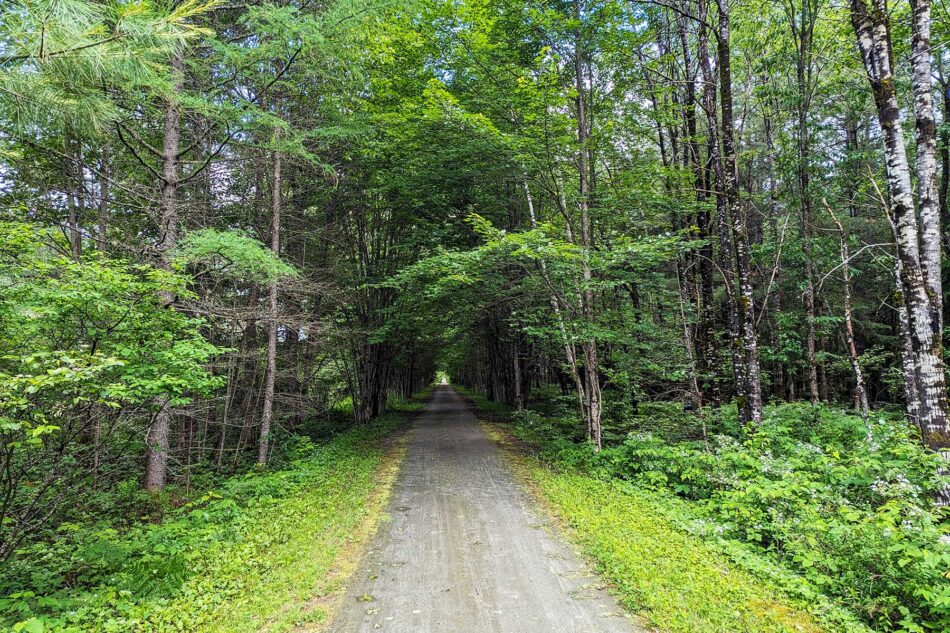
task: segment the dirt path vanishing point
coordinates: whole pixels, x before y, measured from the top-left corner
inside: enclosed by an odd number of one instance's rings
[[[384,522],[357,570],[331,629],[334,633],[383,632],[414,633],[563,633],[579,632],[634,633],[644,631],[623,615],[615,600],[601,589],[569,546],[555,532],[507,467],[500,452],[482,430],[464,401],[451,387],[440,386],[410,433],[406,458],[387,507],[392,520]]]

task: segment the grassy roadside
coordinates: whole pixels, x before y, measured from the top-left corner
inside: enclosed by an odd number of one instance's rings
[[[757,633],[843,631],[853,633],[869,631],[849,613],[833,605],[800,578],[740,545],[690,533],[686,525],[693,520],[686,505],[671,496],[638,488],[626,482],[600,479],[583,473],[565,471],[535,458],[528,447],[514,439],[502,422],[503,412],[475,397],[476,405],[483,409],[484,425],[490,436],[504,448],[516,472],[559,523],[566,534],[592,562],[625,607],[641,615],[659,629],[671,633],[716,632]]]
[[[343,594],[346,581],[380,520],[405,449],[399,432],[422,402],[414,401],[384,415],[372,425],[348,431],[319,446],[311,447],[285,468],[232,478],[213,492],[183,508],[161,524],[143,524],[121,533],[84,527],[90,534],[58,544],[71,559],[68,570],[85,585],[44,593],[27,591],[6,600],[3,630],[38,632],[152,632],[176,631],[246,633],[255,632],[318,631],[324,628]],[[50,567],[50,574],[62,573],[62,568]]]
[[[341,462],[332,475],[310,494],[291,501],[286,522],[292,537],[269,551],[271,573],[257,579],[255,590],[244,594],[218,610],[215,617],[221,618],[206,628],[210,632],[313,632],[325,630],[345,594],[346,582],[358,564],[363,551],[383,519],[392,486],[405,454],[404,435],[394,437],[387,434],[371,441],[362,460]],[[406,418],[405,414],[391,413],[392,422],[384,421],[387,431],[399,429]]]

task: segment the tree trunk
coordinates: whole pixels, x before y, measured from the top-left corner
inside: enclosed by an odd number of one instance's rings
[[[581,419],[587,420],[586,397],[583,384],[579,372],[575,348],[568,336],[558,297],[554,290],[547,268],[545,260],[541,258],[540,263],[542,277],[549,289],[549,300],[557,322],[561,341],[565,351],[565,357],[567,365],[571,372],[578,398],[578,405]],[[533,199],[528,182],[527,175],[524,175],[522,180],[528,208],[531,228],[536,230],[537,222]]]
[[[514,397],[516,410],[520,411],[524,409],[522,389],[522,377],[520,351],[517,341],[514,347],[513,362],[512,361],[514,377]]]
[[[781,280],[783,270],[780,252],[776,258],[772,275],[772,282],[775,288],[772,294],[772,309],[766,311],[770,316],[770,340],[773,350],[780,353],[782,346],[780,314],[781,315],[784,297]],[[778,246],[784,238],[779,229],[779,208],[777,190],[777,182],[774,163],[770,163],[768,179],[769,199],[769,226],[774,241]],[[787,399],[786,380],[784,361],[780,360],[773,362],[772,373],[773,386],[772,391],[773,397]],[[766,115],[764,121],[765,142],[768,156],[774,156],[775,152],[773,121],[770,116]]]
[[[796,62],[796,76],[798,96],[797,111],[797,163],[796,167],[799,187],[801,233],[806,285],[804,296],[806,311],[806,362],[810,401],[816,405],[820,400],[820,394],[816,353],[816,302],[815,269],[812,245],[813,210],[810,181],[810,160],[811,156],[809,118],[812,78],[812,43],[814,26],[817,15],[812,10],[811,0],[802,0],[800,13],[796,16],[796,7],[791,3],[789,21],[797,49]]]
[[[849,260],[850,256],[846,231],[829,204],[825,201],[826,208],[837,228],[839,233],[842,267],[843,299],[844,320],[846,343],[850,362],[855,380],[855,388],[854,392],[855,400],[863,418],[867,420],[869,412],[869,406],[868,397],[854,335],[851,295],[852,291]]]
[[[273,411],[276,375],[278,296],[278,285],[275,279],[268,284],[268,337],[263,407],[258,452],[258,464],[263,465],[267,463]],[[278,149],[274,154],[272,193],[271,224],[271,248],[276,258],[280,256],[281,166],[281,154]],[[279,141],[279,132],[275,135]]]
[[[950,460],[950,424],[947,413],[947,399],[942,352],[941,320],[942,296],[934,291],[933,273],[939,273],[940,249],[932,242],[939,239],[939,218],[932,217],[936,206],[929,191],[922,190],[927,198],[921,198],[921,223],[926,227],[922,235],[917,220],[913,190],[892,66],[893,54],[885,0],[875,0],[869,9],[866,0],[851,0],[851,17],[858,45],[875,100],[879,123],[883,132],[889,198],[896,236],[896,253],[900,280],[898,291],[906,313],[916,385],[905,384],[908,400],[908,416],[915,417],[927,445]],[[928,117],[925,109],[929,76],[929,3],[915,1],[913,24],[915,113],[919,119]],[[933,167],[927,151],[917,155],[921,180],[926,181]],[[918,145],[932,146],[928,137],[932,132],[925,123],[918,127]],[[942,506],[950,502],[950,494],[944,489],[937,500]],[[924,62],[927,66],[927,81],[921,77]],[[916,403],[910,402],[915,391]]]
[[[104,250],[107,243],[107,235],[109,219],[110,185],[111,167],[110,162],[111,156],[110,147],[107,143],[102,149],[100,169],[100,184],[98,210],[97,235],[98,250]]]
[[[723,150],[720,146],[720,125],[717,114],[716,79],[713,73],[708,46],[709,31],[706,22],[709,12],[706,0],[698,0],[699,15],[702,22],[699,28],[698,47],[698,56],[704,83],[702,102],[707,117],[709,162],[712,166],[716,195],[716,223],[719,246],[719,266],[725,284],[725,315],[728,325],[738,410],[741,424],[746,425],[750,420],[747,357],[744,353],[736,288],[735,248],[733,242],[731,214],[735,211],[733,201],[738,202],[737,172],[724,166]],[[718,46],[719,62],[720,82],[723,78],[730,81],[728,36],[724,42],[721,35],[728,35],[728,21],[727,17],[724,33],[720,33]],[[723,108],[723,133],[726,120],[731,124],[731,83],[726,87],[720,86],[722,94],[730,99],[728,106]],[[734,168],[735,162],[727,157],[730,166]],[[721,68],[724,61],[727,65],[726,69]]]
[[[67,131],[64,138],[66,193],[68,208],[68,216],[67,220],[71,258],[79,262],[82,255],[82,242],[81,225],[83,213],[84,197],[82,191],[84,187],[81,158],[81,143],[77,145],[71,134]]]
[[[858,174],[858,161],[853,157],[860,149],[858,130],[858,115],[849,109],[845,114],[843,124],[843,129],[845,136],[845,150],[847,158],[847,164],[845,172],[845,179],[844,190],[848,203],[849,217],[858,217],[858,189],[855,181]]]
[[[939,87],[942,95],[942,112],[943,124],[940,129],[939,148],[941,167],[941,178],[939,188],[939,199],[941,219],[943,247],[950,249],[950,232],[946,227],[950,226],[950,200],[947,195],[950,191],[950,80],[944,75],[943,66],[943,55],[938,55],[940,62],[938,66]],[[944,323],[950,316],[950,302],[944,301],[943,312]]]
[[[157,244],[158,265],[165,269],[170,269],[170,254],[177,244],[178,220],[177,196],[179,183],[180,104],[172,97],[166,104],[163,139],[162,162],[162,185],[159,209],[159,240]],[[170,432],[173,414],[168,397],[161,397],[158,403],[158,408],[147,435],[147,459],[145,488],[151,491],[161,491],[166,483]],[[179,55],[171,60],[171,69],[174,79],[175,93],[180,92],[183,84],[183,61]],[[171,307],[175,302],[175,295],[163,291],[160,297],[165,305]]]
[[[594,327],[594,295],[592,287],[592,272],[590,266],[590,254],[592,247],[592,237],[590,211],[590,170],[593,163],[589,159],[589,132],[585,104],[584,75],[584,51],[580,34],[578,30],[575,34],[575,49],[574,53],[578,150],[577,155],[577,165],[579,177],[579,196],[578,205],[580,213],[582,255],[581,259],[583,283],[581,304],[584,318],[589,327]],[[581,344],[587,388],[587,404],[591,436],[597,452],[602,448],[601,429],[601,395],[598,352],[596,340],[593,335],[589,335]],[[580,22],[582,18],[580,0],[574,0],[575,18]]]
[[[698,251],[698,273],[696,298],[698,318],[695,340],[697,384],[703,399],[708,388],[706,383],[715,367],[715,349],[713,339],[715,316],[713,284],[713,249],[710,228],[710,215],[708,207],[708,186],[705,169],[697,136],[696,105],[696,75],[691,57],[685,16],[678,15],[677,22],[684,59],[686,91],[684,113],[686,138],[684,143],[689,165],[693,170],[694,189],[697,206],[695,238],[703,242]]]
[[[688,375],[691,398],[696,411],[702,423],[703,440],[708,450],[703,395],[699,385],[696,369],[696,356],[694,352],[695,345],[688,322],[686,311],[687,295],[680,263],[677,262],[676,272],[678,281],[680,316],[682,324],[683,342],[688,361]]]
[[[935,320],[934,325],[938,338],[942,338],[943,324],[942,307],[941,230],[939,198],[937,184],[937,136],[933,103],[931,39],[931,0],[910,0],[912,11],[912,43],[911,54],[916,140],[916,163],[921,247],[921,262],[927,291],[935,308],[932,312]]]
[[[741,394],[739,404],[744,413],[739,416],[743,422],[758,426],[762,419],[762,396],[755,313],[746,211],[739,198],[738,167],[738,158],[734,135],[734,125],[730,49],[730,18],[727,0],[717,0],[719,17],[718,60],[721,103],[725,193],[732,222],[733,244],[735,251],[736,276],[738,295],[736,303],[737,319],[741,328],[741,341],[735,341],[733,345],[741,345],[744,358],[744,389]]]
[[[911,335],[910,322],[907,307],[901,296],[902,275],[900,258],[895,255],[893,272],[895,283],[895,309],[897,313],[897,326],[900,349],[900,357],[902,374],[904,382],[905,409],[908,418],[916,424],[919,419],[920,398],[918,393],[915,363],[914,342]]]
[[[948,200],[948,192],[950,192],[950,78],[945,77],[941,68],[939,84],[942,96],[942,102],[943,124],[940,130],[940,142],[941,178],[939,192],[939,200],[941,212],[941,225],[950,227],[950,200]],[[943,237],[945,246],[950,246],[950,232],[946,232]]]

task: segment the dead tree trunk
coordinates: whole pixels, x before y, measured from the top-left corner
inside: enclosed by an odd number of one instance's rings
[[[843,303],[845,334],[850,363],[854,374],[855,382],[854,396],[856,404],[865,420],[867,420],[869,412],[869,403],[859,356],[855,340],[853,324],[853,316],[851,298],[850,254],[848,245],[847,234],[842,224],[834,213],[830,205],[825,200],[824,204],[838,230],[842,263]]]

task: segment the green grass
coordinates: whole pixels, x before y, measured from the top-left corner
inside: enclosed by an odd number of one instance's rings
[[[159,524],[140,524],[122,533],[99,526],[83,526],[47,547],[45,575],[33,579],[36,590],[28,590],[29,580],[21,579],[22,590],[0,602],[0,627],[26,631],[89,632],[150,632],[177,631],[238,632],[311,630],[326,620],[342,589],[348,571],[358,558],[360,543],[370,536],[381,513],[401,450],[386,446],[385,437],[402,425],[417,403],[399,403],[397,409],[368,426],[349,431],[320,446],[311,448],[285,468],[271,472],[256,472],[230,479],[216,491],[174,513]],[[35,559],[22,562],[35,571],[42,562]]]
[[[757,633],[846,631],[852,633],[868,631],[850,614],[816,593],[799,577],[738,544],[692,534],[686,527],[691,520],[688,504],[663,493],[639,489],[625,481],[599,479],[585,474],[567,471],[514,450],[505,432],[490,424],[490,435],[508,447],[508,453],[518,472],[563,527],[571,540],[592,560],[599,574],[610,583],[622,606],[648,620],[650,624],[667,633]]]
[[[570,529],[583,549],[596,563],[599,570],[615,587],[623,605],[634,611],[644,613],[653,623],[668,632],[723,632],[776,633],[790,631],[812,632],[834,630],[823,625],[811,614],[792,605],[774,588],[735,566],[714,547],[679,529],[670,519],[661,501],[648,493],[635,490],[618,482],[606,482],[575,474],[559,473],[543,468],[534,468],[531,475],[545,499]]]

